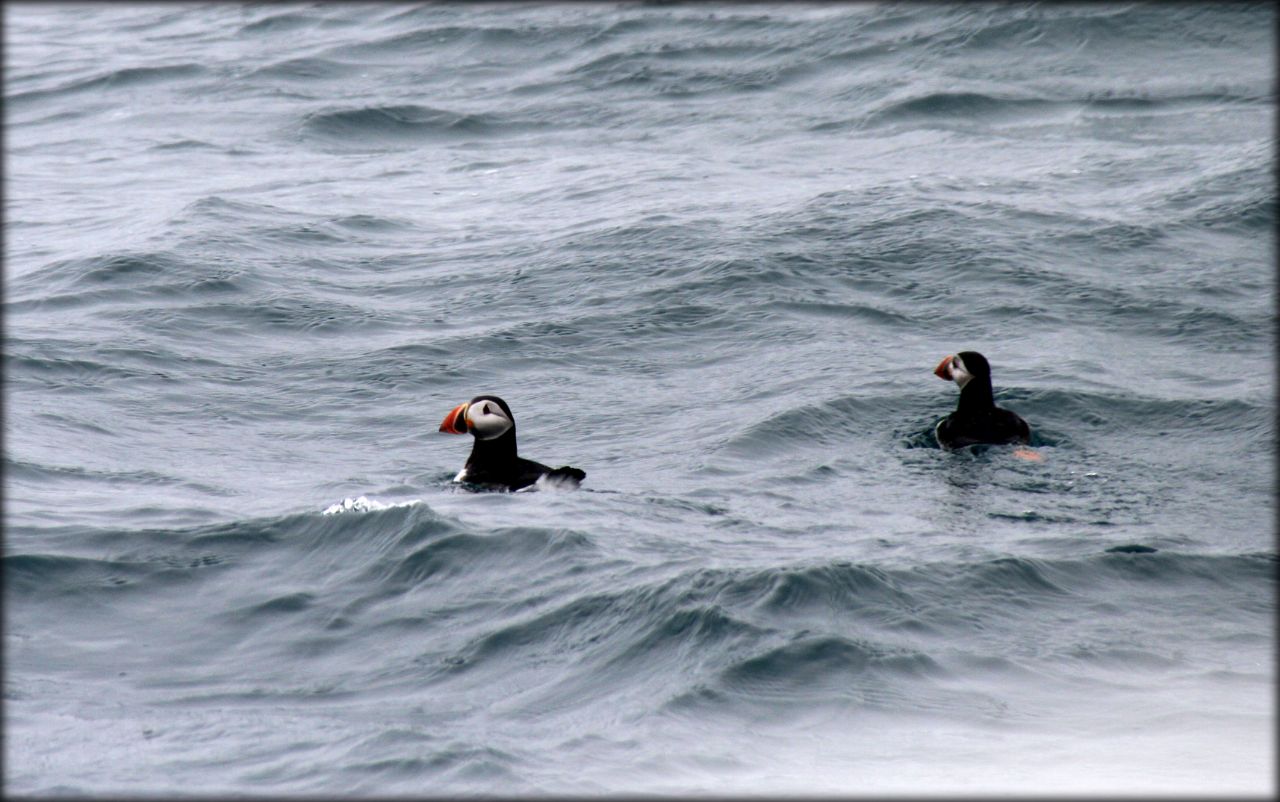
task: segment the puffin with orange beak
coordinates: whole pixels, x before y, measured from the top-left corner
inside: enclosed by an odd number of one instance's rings
[[[481,395],[452,409],[444,419],[438,431],[453,434],[472,434],[475,440],[468,461],[453,481],[495,489],[514,491],[536,484],[551,483],[558,486],[577,487],[585,477],[585,471],[569,466],[554,468],[518,456],[514,416],[506,402],[497,396]]]
[[[958,408],[935,426],[935,437],[943,449],[953,449],[978,444],[1028,444],[1030,440],[1030,429],[1026,421],[1013,412],[995,405],[989,363],[982,354],[972,351],[966,351],[945,357],[933,372],[940,378],[955,382],[960,388]]]

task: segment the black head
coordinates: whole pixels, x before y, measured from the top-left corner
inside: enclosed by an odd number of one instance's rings
[[[481,406],[475,408],[482,414],[486,414],[492,410],[484,405],[488,404],[492,404],[496,405],[503,415],[514,423],[514,417],[508,404],[502,399],[494,395],[481,395],[472,399],[469,403],[473,407],[477,404]]]
[[[939,363],[934,372],[939,378],[954,382],[961,390],[960,407],[982,407],[993,405],[990,366],[985,357],[976,351],[964,351],[946,357]]]
[[[514,434],[515,424],[514,417],[508,405],[501,398],[491,395],[480,395],[468,402],[457,406],[448,413],[440,427],[440,431],[455,434],[472,434],[478,440],[492,440],[510,433]]]
[[[991,374],[990,366],[987,360],[982,354],[975,351],[961,351],[956,356],[962,360],[964,368],[974,377],[985,377],[990,378]]]

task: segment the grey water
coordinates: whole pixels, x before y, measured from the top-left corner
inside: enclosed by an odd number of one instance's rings
[[[1268,4],[8,4],[4,5],[4,786],[13,795],[1044,794],[1273,794],[1275,786],[1275,10]],[[522,455],[587,471],[581,490],[484,494],[453,484],[471,439],[436,431],[448,410],[482,392],[503,396],[517,417]],[[991,360],[997,401],[1031,423],[1035,461],[1003,446],[943,452],[931,430],[956,404],[957,387],[932,375],[941,358],[965,349]]]

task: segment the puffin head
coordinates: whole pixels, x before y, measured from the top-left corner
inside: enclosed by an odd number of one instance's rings
[[[954,381],[962,390],[974,377],[986,377],[989,381],[990,375],[990,367],[985,357],[980,353],[973,351],[964,351],[946,357],[939,363],[934,372],[941,379]]]
[[[515,428],[514,418],[506,402],[497,396],[489,395],[481,395],[452,409],[445,417],[438,431],[454,434],[472,434],[479,440],[489,440],[498,438]]]

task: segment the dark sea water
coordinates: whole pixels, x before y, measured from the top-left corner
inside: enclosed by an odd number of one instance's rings
[[[1275,779],[1275,14],[1269,4],[841,4],[163,5],[5,4],[4,779],[8,794],[707,794],[1272,793]],[[436,431],[446,411],[480,393],[501,394],[516,412],[523,455],[588,472],[578,492],[473,493],[452,484],[471,442]],[[1029,420],[1041,462],[1017,459],[1009,446],[943,453],[930,432],[958,395],[931,370],[957,350],[981,350],[993,365],[997,400]]]

